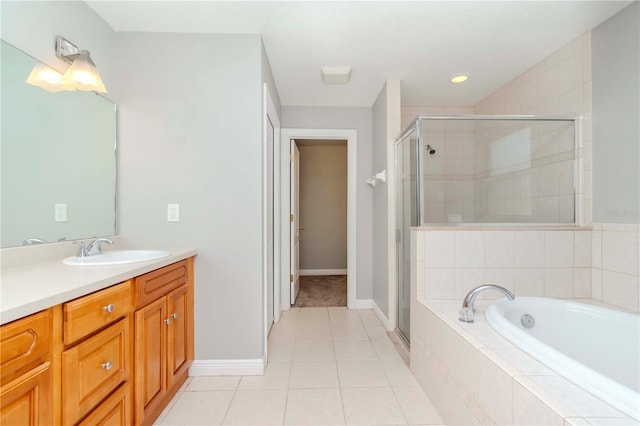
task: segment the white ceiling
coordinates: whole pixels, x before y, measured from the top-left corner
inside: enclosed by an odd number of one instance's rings
[[[372,106],[386,79],[402,79],[402,105],[473,105],[587,30],[594,27],[626,6],[630,1],[352,1],[86,1],[115,31],[212,33],[258,33],[262,35],[282,104],[290,106]],[[348,85],[328,86],[321,83],[321,66],[337,66],[352,65],[351,81]],[[450,75],[467,71],[471,76],[467,83],[457,86],[449,82]]]

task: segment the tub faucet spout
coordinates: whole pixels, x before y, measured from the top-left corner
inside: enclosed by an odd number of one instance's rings
[[[464,297],[462,308],[459,312],[459,321],[470,323],[474,323],[474,314],[475,310],[474,306],[477,295],[484,290],[496,290],[502,292],[509,300],[513,300],[515,297],[512,292],[505,288],[497,285],[489,284],[484,284],[473,289]]]

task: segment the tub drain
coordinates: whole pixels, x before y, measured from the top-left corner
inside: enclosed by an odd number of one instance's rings
[[[529,329],[534,327],[535,325],[535,319],[532,315],[528,314],[524,314],[521,318],[521,323],[523,327]]]

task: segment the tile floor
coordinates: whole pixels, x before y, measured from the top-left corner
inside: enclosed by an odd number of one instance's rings
[[[157,425],[401,425],[442,425],[442,421],[397,351],[380,322],[371,310],[349,310],[343,307],[333,308],[296,308],[283,312],[281,321],[273,326],[269,338],[269,363],[263,376],[223,376],[190,378],[156,422]]]

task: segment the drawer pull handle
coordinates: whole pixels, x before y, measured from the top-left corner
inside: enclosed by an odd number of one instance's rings
[[[166,324],[170,324],[171,322],[171,318],[168,318],[164,320],[165,325]]]
[[[177,313],[174,313],[170,315],[173,319],[177,319],[178,315]]]
[[[113,365],[111,361],[108,361],[100,365],[104,370],[108,371],[112,369]]]
[[[115,308],[114,304],[108,304],[103,307],[103,310],[108,313],[110,313],[114,312]]]

